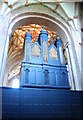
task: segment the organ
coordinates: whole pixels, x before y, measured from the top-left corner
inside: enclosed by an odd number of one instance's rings
[[[29,29],[25,36],[23,51],[24,55],[22,62],[21,75],[21,81],[20,83],[21,87],[37,87],[54,88],[69,88],[68,75],[67,69],[65,64],[64,61],[64,55],[62,45],[62,40],[57,36],[55,43],[53,39],[52,38],[49,46],[48,43],[48,34],[46,30],[45,30],[43,26],[38,37],[35,37],[35,41],[34,42],[30,42],[32,41],[32,34],[31,36],[30,31]]]

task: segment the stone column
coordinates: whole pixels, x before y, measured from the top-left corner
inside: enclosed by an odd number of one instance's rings
[[[11,8],[9,8],[8,8],[8,15],[6,10],[6,14],[5,15],[5,10],[3,14],[0,14],[0,23],[1,27],[0,32],[0,50],[1,48],[0,53],[0,86],[2,86],[4,78],[4,75],[6,64],[7,55],[9,42],[9,37],[8,30],[10,23],[11,12]],[[5,2],[4,5],[3,3],[4,7],[2,7],[3,10],[5,6]],[[10,9],[10,13],[9,10],[9,9]],[[3,11],[2,9],[1,11]],[[7,8],[6,9],[7,11]]]
[[[9,44],[9,36],[8,34],[6,41],[5,40],[6,43],[4,45],[3,51],[1,65],[1,66],[0,70],[1,68],[0,76],[0,81],[1,79],[0,84],[0,86],[3,86],[4,76],[6,66],[7,56]],[[1,82],[2,82],[2,83],[1,84]]]
[[[72,69],[70,56],[68,46],[66,48],[66,52],[68,63],[69,76],[69,81],[71,89],[71,90],[75,90],[76,89],[75,86],[73,73]]]
[[[78,62],[76,56],[75,50],[73,45],[71,44],[73,43],[69,43],[68,48],[68,52],[70,56],[71,64],[73,74],[75,85],[75,89],[77,90],[81,90],[81,75],[79,69]],[[72,78],[72,80],[73,80],[73,79]]]

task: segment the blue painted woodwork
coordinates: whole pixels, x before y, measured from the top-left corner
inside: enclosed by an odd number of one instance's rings
[[[62,49],[62,42],[60,38],[58,36],[57,38],[55,44],[53,39],[51,39],[51,43],[49,47],[48,42],[48,34],[46,30],[45,30],[43,26],[41,31],[38,38],[36,36],[35,38],[35,42],[33,43],[31,42],[32,38],[32,37],[29,30],[28,31],[26,34],[24,42],[24,57],[22,62],[21,75],[21,87],[29,87],[27,86],[34,87],[59,87],[64,88],[62,87],[69,88],[68,78],[68,74],[66,66],[64,63],[61,63],[61,59],[65,60],[64,59],[64,55],[63,52],[64,51],[60,51],[60,47]]]

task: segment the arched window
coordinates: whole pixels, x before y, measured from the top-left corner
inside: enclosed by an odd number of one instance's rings
[[[19,88],[19,80],[20,79],[16,78],[13,80],[12,87],[13,88]]]

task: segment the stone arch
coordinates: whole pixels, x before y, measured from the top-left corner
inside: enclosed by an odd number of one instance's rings
[[[48,15],[35,13],[35,15],[31,13],[26,13],[29,15],[24,16],[24,14],[21,14],[19,18],[19,16],[17,17],[15,18],[17,19],[13,19],[11,23],[9,28],[9,32],[10,34],[16,30],[16,28],[19,28],[17,27],[29,24],[36,24],[45,25],[47,27],[51,28],[52,30],[57,32],[58,35],[59,33],[59,35],[62,39],[65,44],[69,41],[71,41],[72,42],[70,38],[71,38],[70,34],[67,27],[61,22],[57,20],[55,19],[57,18],[53,18],[52,20],[52,17]]]
[[[48,14],[47,10],[48,12],[48,8],[41,7],[41,11],[37,12],[39,11],[35,8],[37,7],[30,9],[30,8],[34,6],[29,6],[29,8],[27,9],[23,9],[23,7],[18,10],[19,9],[15,10],[13,10],[11,17],[9,29],[8,30],[9,34],[11,34],[18,26],[23,25],[29,24],[32,23],[42,24],[46,26],[51,28],[53,30],[57,32],[62,39],[62,40],[65,44],[69,43],[69,44],[73,43],[72,39],[70,35],[69,28],[68,24],[61,18],[55,13],[54,15],[53,11],[50,10]],[[73,51],[74,51],[73,53],[71,53],[70,57],[72,57],[75,51],[73,47]],[[17,15],[13,17],[13,16],[16,12],[17,11]],[[71,64],[71,66],[73,70],[73,66]],[[78,86],[77,86],[78,88],[80,87]],[[33,10],[34,8],[34,12]],[[71,50],[71,47],[70,48]]]

